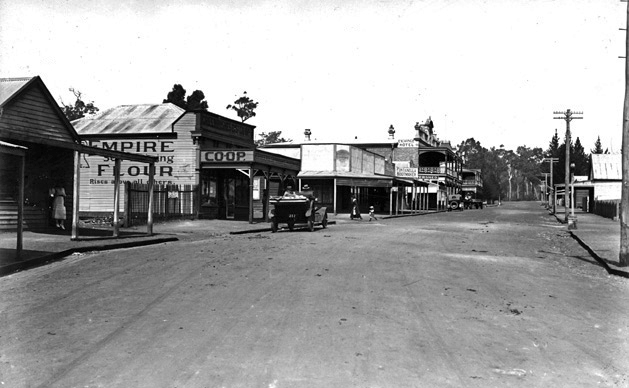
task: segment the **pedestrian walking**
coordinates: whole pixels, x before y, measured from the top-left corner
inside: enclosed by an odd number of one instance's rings
[[[376,216],[375,215],[374,206],[370,206],[369,211],[369,221],[373,221],[371,220],[373,219],[377,221],[378,220]]]
[[[357,199],[353,194],[352,197],[352,209],[350,215],[350,219],[361,219],[362,221],[362,217],[360,213],[359,205]]]
[[[52,213],[55,220],[55,226],[60,229],[65,230],[64,222],[66,218],[65,195],[66,197],[65,189],[60,185],[58,185],[50,191],[53,198]]]

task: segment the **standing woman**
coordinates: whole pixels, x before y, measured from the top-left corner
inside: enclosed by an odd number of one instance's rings
[[[61,185],[57,185],[53,190],[53,197],[54,195],[53,203],[53,217],[56,223],[56,227],[65,230],[64,222],[66,218],[65,195],[66,196],[65,190]]]

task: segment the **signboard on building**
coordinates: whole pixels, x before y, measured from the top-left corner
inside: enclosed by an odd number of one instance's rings
[[[438,180],[440,177],[437,175],[418,175],[418,177],[417,178],[421,180]]]
[[[397,177],[408,178],[417,178],[418,176],[418,170],[417,168],[405,167],[397,167],[396,165],[396,175]]]
[[[398,140],[398,148],[418,148],[419,146],[419,142],[415,140],[411,139],[402,139]]]
[[[235,150],[222,149],[220,150],[210,150],[201,152],[201,162],[220,163],[229,163],[250,162],[254,162],[254,151],[252,150],[235,149]]]

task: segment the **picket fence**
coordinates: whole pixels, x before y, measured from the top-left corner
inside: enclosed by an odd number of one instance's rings
[[[593,213],[603,217],[609,218],[615,220],[619,220],[620,210],[620,200],[594,200]]]
[[[153,190],[153,217],[154,221],[183,218],[198,218],[198,202],[199,196],[198,185],[154,185]],[[147,184],[125,182],[125,224],[129,226],[146,224],[148,220],[149,192]]]

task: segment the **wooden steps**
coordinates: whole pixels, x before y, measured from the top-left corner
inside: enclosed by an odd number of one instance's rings
[[[0,231],[16,231],[17,229],[18,209],[17,202],[12,199],[4,197],[6,198],[0,198]],[[26,206],[24,208],[24,230],[29,230],[46,228],[48,227],[47,216],[47,210],[40,207]]]

